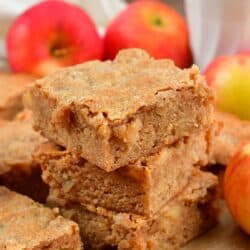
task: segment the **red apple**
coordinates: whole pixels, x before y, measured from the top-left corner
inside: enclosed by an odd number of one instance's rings
[[[131,4],[114,19],[108,26],[104,40],[106,57],[112,60],[120,49],[129,48],[141,48],[147,51],[152,56],[156,58],[169,58],[175,61],[176,65],[182,67],[188,67],[192,63],[192,59],[189,41],[187,25],[186,24],[183,17],[179,15],[176,11],[167,5],[159,1],[147,0],[140,0],[142,1],[137,1]]]
[[[250,141],[243,144],[236,153],[227,167],[224,179],[224,194],[227,204],[232,215],[236,221],[246,233],[250,234]]]
[[[215,103],[217,107],[221,110],[233,113],[243,119],[250,120],[250,58],[250,54],[238,54],[238,55],[219,57],[212,61],[211,63],[204,72],[208,83],[215,91],[216,96]]]
[[[102,59],[103,53],[103,41],[99,36],[95,27],[89,16],[80,8],[71,4],[60,1],[43,1],[29,9],[16,19],[10,28],[7,37],[7,48],[9,63],[14,72],[28,72],[40,75],[47,74],[63,66],[67,66],[80,63],[88,60],[97,59]]]

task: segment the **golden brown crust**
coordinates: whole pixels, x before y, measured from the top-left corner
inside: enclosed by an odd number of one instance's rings
[[[4,187],[0,187],[0,222],[1,226],[0,241],[0,249],[13,250],[45,250],[43,249],[54,250],[73,249],[78,250],[82,250],[82,244],[79,235],[79,228],[76,224],[59,216],[56,210],[52,210],[44,207],[26,197],[10,191]]]
[[[145,106],[150,106],[157,102],[157,95],[168,90],[180,91],[182,89],[192,88],[197,90],[200,88],[199,84],[203,81],[196,66],[189,69],[182,70],[175,66],[172,61],[165,59],[159,60],[155,60],[148,55],[145,51],[137,49],[120,52],[113,62],[109,61],[105,62],[97,61],[92,61],[63,70],[53,75],[37,81],[35,87],[40,88],[52,98],[62,103],[74,103],[75,106],[86,107],[91,114],[103,114],[105,117],[100,116],[100,121],[95,120],[96,126],[107,119],[116,123],[125,119],[134,114],[140,109]],[[203,95],[207,95],[208,90],[203,85]]]

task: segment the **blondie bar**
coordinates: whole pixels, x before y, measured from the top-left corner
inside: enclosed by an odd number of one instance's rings
[[[35,78],[31,76],[23,74],[14,74],[0,73],[0,119],[13,119],[17,113],[23,109],[22,95],[26,87],[30,84],[35,80]]]
[[[182,139],[173,145],[165,147],[157,153],[147,157],[143,157],[134,163],[111,172],[108,172],[93,165],[81,158],[75,158],[70,152],[63,150],[47,150],[48,146],[45,144],[38,154],[41,161],[43,176],[44,181],[49,185],[50,189],[49,200],[62,205],[72,202],[78,202],[83,205],[91,205],[105,208],[109,210],[132,213],[149,216],[156,213],[166,202],[179,192],[187,183],[191,175],[194,165],[203,166],[207,164],[208,160],[208,151],[209,144],[206,139],[208,138],[206,133],[199,132],[187,138]]]
[[[0,184],[8,187],[16,191],[29,196],[38,201],[43,202],[45,201],[48,193],[48,188],[41,178],[41,169],[39,163],[33,158],[33,154],[41,144],[45,143],[47,140],[41,136],[38,132],[34,131],[32,127],[30,112],[24,111],[13,121],[1,120],[0,123]]]
[[[0,250],[67,250],[82,250],[82,245],[79,233],[79,229],[76,223],[65,219],[57,213],[55,209],[53,210],[46,208],[26,197],[11,191],[4,187],[0,187]]]
[[[218,129],[217,133],[214,137],[213,146],[212,145],[213,150],[212,151],[211,160],[212,164],[227,165],[233,155],[236,151],[238,146],[245,140],[250,139],[250,121],[244,121],[235,116],[230,114],[217,111],[215,114],[215,118]]]
[[[119,167],[127,165],[141,157],[157,151],[165,144],[171,144],[183,136],[188,136],[195,131],[199,131],[210,127],[213,120],[211,114],[213,109],[211,102],[212,96],[196,66],[182,70],[178,68],[169,60],[155,60],[142,50],[138,49],[128,49],[120,52],[114,60],[104,62],[94,61],[61,70],[54,74],[36,82],[29,90],[26,95],[26,105],[33,111],[35,128],[40,129],[45,136],[54,142],[81,156],[90,162],[107,171],[112,171]]]
[[[88,249],[109,249],[108,246],[117,247],[118,250],[168,250],[179,249],[179,247],[210,228],[216,223],[217,217],[216,201],[217,193],[217,179],[214,175],[196,170],[189,184],[180,195],[171,201],[154,217],[149,219],[131,214],[125,213],[117,213],[105,210],[100,208],[90,207],[86,209],[76,205],[69,208],[62,208],[62,212],[64,216],[73,219],[79,223],[82,238],[85,244]]]

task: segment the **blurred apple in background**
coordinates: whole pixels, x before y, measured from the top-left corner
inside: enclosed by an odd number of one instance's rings
[[[227,168],[224,179],[224,194],[227,204],[232,215],[236,221],[246,233],[250,234],[250,141],[241,146],[232,159]]]
[[[220,110],[233,113],[243,119],[250,120],[250,54],[238,54],[238,55],[219,57],[214,60],[207,68],[204,72],[208,83],[215,91],[216,97],[216,102],[215,104]]]
[[[55,1],[45,1],[32,7],[17,18],[10,28],[7,38],[7,50],[9,63],[13,71],[18,72],[28,72],[40,75],[45,75],[54,71],[61,67],[75,64],[94,59],[102,59],[103,55],[103,41],[99,36],[93,22],[83,9],[68,3],[53,0]]]
[[[142,0],[140,1],[136,1],[131,4],[114,19],[107,28],[106,34],[104,39],[106,58],[113,59],[120,49],[135,47],[144,49],[155,58],[169,58],[175,61],[175,64],[181,67],[188,67],[192,63],[192,59],[189,41],[187,25],[186,24],[183,17],[179,15],[176,11],[167,5],[159,1],[147,0]]]

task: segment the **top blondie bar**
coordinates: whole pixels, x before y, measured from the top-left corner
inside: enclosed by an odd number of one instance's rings
[[[36,82],[28,91],[25,99],[26,105],[33,111],[35,128],[41,130],[45,136],[56,143],[81,156],[90,162],[107,171],[111,171],[134,161],[140,157],[156,152],[165,144],[172,144],[180,138],[187,136],[196,131],[209,128],[213,122],[212,113],[213,109],[211,103],[212,95],[197,67],[182,70],[175,66],[172,61],[164,59],[156,60],[150,57],[145,51],[138,49],[128,49],[120,52],[113,61],[92,61],[61,70],[54,74]]]

